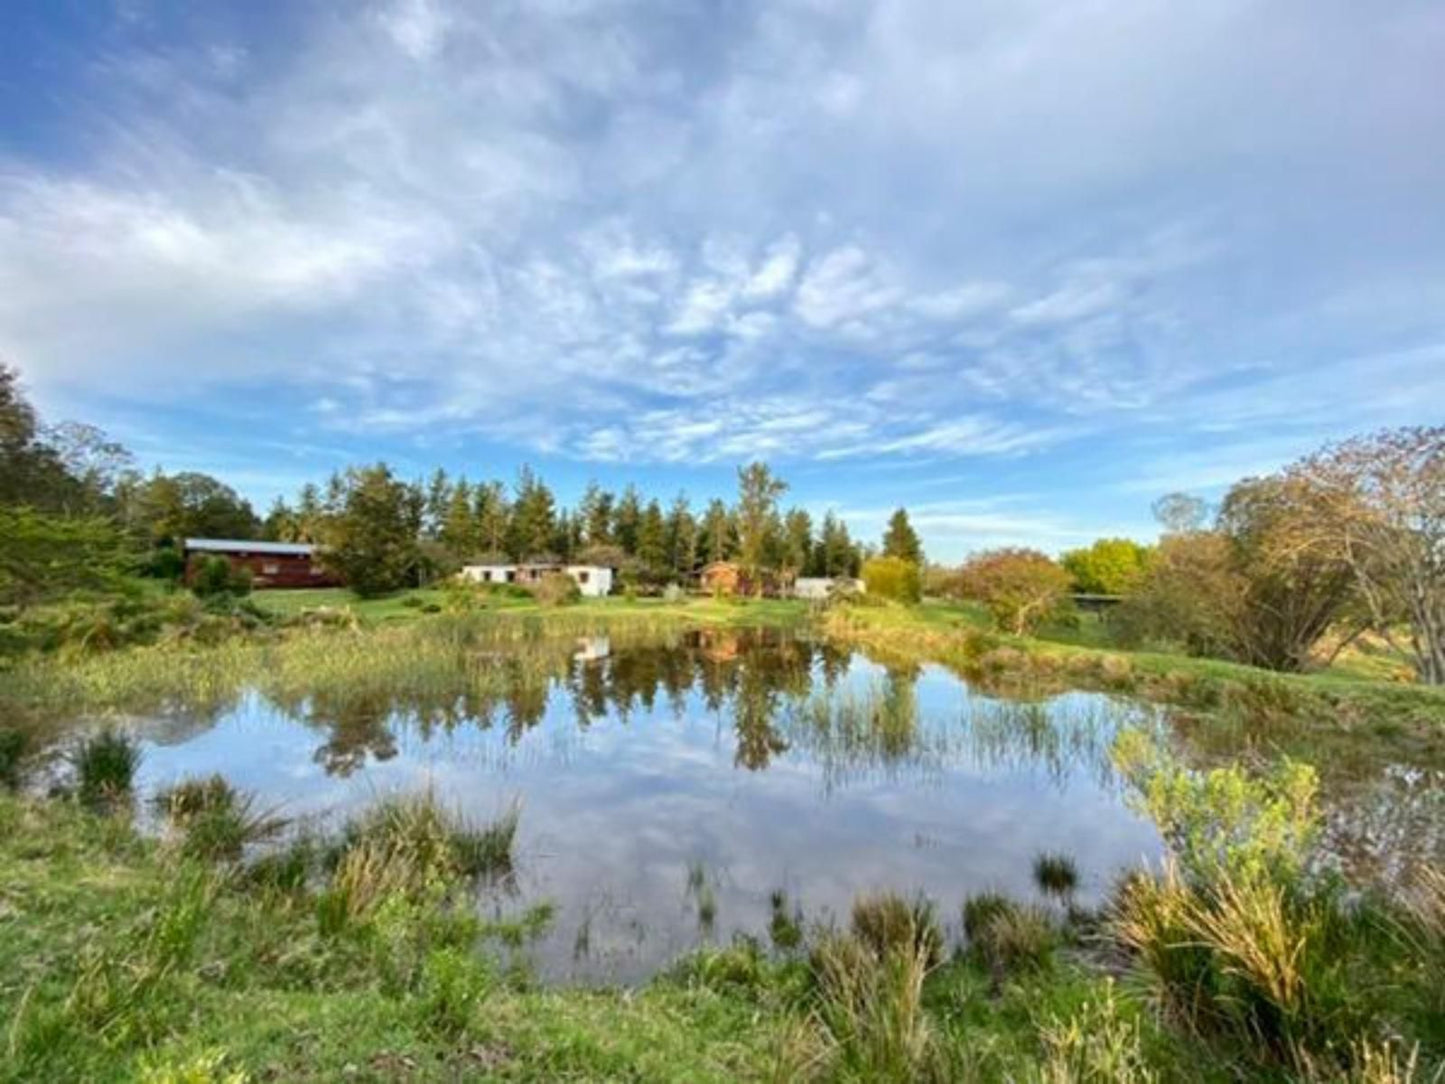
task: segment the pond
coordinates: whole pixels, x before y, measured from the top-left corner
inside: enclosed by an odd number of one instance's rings
[[[699,943],[727,943],[737,932],[765,938],[776,892],[810,919],[845,918],[857,894],[884,889],[930,896],[953,926],[964,897],[986,889],[1041,900],[1033,881],[1033,860],[1044,851],[1068,854],[1079,871],[1078,903],[1097,903],[1124,869],[1160,857],[1161,843],[1154,826],[1130,807],[1107,755],[1121,727],[1171,727],[1161,709],[1097,693],[1071,692],[1023,701],[986,694],[943,667],[892,667],[822,641],[773,632],[703,631],[652,643],[592,637],[487,654],[481,665],[499,679],[461,694],[443,685],[416,693],[339,690],[284,697],[254,686],[203,711],[160,711],[129,721],[144,745],[141,795],[188,776],[218,772],[294,821],[334,823],[379,796],[426,787],[479,823],[520,805],[515,878],[484,892],[485,913],[508,918],[543,900],[555,904],[555,920],[526,956],[546,981],[639,982]]]

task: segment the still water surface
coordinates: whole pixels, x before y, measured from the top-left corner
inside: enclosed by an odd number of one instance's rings
[[[989,888],[1032,897],[1031,862],[1043,850],[1067,852],[1079,866],[1081,903],[1097,899],[1122,868],[1159,856],[1160,843],[1153,826],[1130,809],[1108,763],[1108,750],[1120,726],[1158,724],[1154,710],[1092,693],[1070,693],[1027,704],[983,695],[943,668],[891,668],[828,645],[759,634],[713,633],[665,646],[615,648],[605,639],[579,641],[542,683],[520,681],[511,695],[442,712],[394,702],[274,704],[252,692],[213,717],[168,717],[136,721],[145,749],[140,787],[143,794],[183,777],[217,771],[292,818],[336,820],[381,794],[429,787],[474,818],[488,820],[517,800],[522,807],[515,885],[492,891],[482,906],[506,916],[546,899],[555,902],[557,919],[529,956],[545,978],[634,982],[705,940],[724,943],[736,932],[765,934],[773,891],[781,890],[811,918],[844,917],[858,893],[882,888],[929,894],[949,920],[966,894]],[[704,895],[714,902],[711,927],[704,920]]]

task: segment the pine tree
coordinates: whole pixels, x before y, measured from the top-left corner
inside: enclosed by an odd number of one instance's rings
[[[922,568],[924,559],[923,551],[920,539],[910,522],[906,510],[900,506],[891,517],[883,537],[882,556],[902,558]]]
[[[659,579],[665,575],[668,565],[666,523],[659,503],[654,499],[648,503],[642,515],[638,531],[637,556],[648,576],[653,579]]]
[[[431,538],[440,538],[443,532],[445,522],[449,513],[453,491],[444,468],[437,468],[431,478],[427,489],[424,528],[426,535]]]
[[[670,508],[667,522],[668,562],[674,576],[682,580],[690,577],[696,569],[698,546],[698,525],[691,511],[686,493],[679,493]]]
[[[740,562],[744,570],[754,582],[758,581],[761,570],[768,565],[769,537],[776,537],[776,506],[778,498],[787,490],[787,484],[773,475],[765,463],[758,461],[738,470],[739,490],[738,507],[736,512]]]
[[[634,485],[629,485],[624,492],[617,504],[613,519],[613,541],[629,556],[638,556],[638,538],[642,517],[642,507],[640,497]]]
[[[803,509],[796,508],[789,510],[784,520],[782,550],[780,566],[794,575],[806,574],[812,558],[812,523],[810,515]]]
[[[473,513],[478,544],[483,554],[493,561],[506,554],[511,517],[504,484],[494,480],[476,487],[473,499],[474,508]]]
[[[546,553],[553,540],[556,526],[554,498],[550,490],[535,474],[528,465],[524,465],[519,472],[513,505],[508,550],[514,559],[523,560]]]
[[[586,546],[599,546],[610,545],[613,541],[613,521],[614,499],[612,494],[602,489],[595,480],[589,482],[577,510],[576,519]]]
[[[701,530],[700,545],[702,556],[707,563],[725,560],[735,551],[735,544],[732,518],[728,509],[722,500],[714,498],[709,504],[704,515]]]
[[[473,495],[471,487],[463,476],[451,487],[438,531],[438,538],[452,555],[462,561],[474,556],[478,547],[477,525],[472,510]]]

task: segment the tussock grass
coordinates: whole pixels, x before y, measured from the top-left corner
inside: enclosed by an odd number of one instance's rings
[[[896,952],[903,952],[921,957],[930,970],[941,962],[943,951],[943,937],[932,902],[921,896],[909,900],[895,893],[885,892],[860,896],[853,903],[851,914],[851,929],[854,936],[875,956],[880,958]]]
[[[141,749],[132,737],[118,730],[108,727],[81,739],[67,756],[75,775],[77,794],[83,803],[94,808],[119,806],[130,799],[135,774],[141,762]]]
[[[1045,895],[1066,899],[1076,890],[1079,878],[1076,865],[1071,857],[1065,854],[1056,852],[1042,852],[1034,860],[1033,873],[1035,882]]]
[[[159,791],[153,799],[153,804],[162,811],[181,838],[181,849],[186,855],[205,861],[234,861],[240,859],[247,847],[275,838],[285,829],[287,821],[271,811],[257,809],[254,796],[238,792],[219,773],[207,777],[184,780]]]

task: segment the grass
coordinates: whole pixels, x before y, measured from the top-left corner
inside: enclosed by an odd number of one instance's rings
[[[71,751],[68,758],[75,776],[77,793],[83,802],[93,807],[118,806],[130,798],[133,781],[141,760],[140,747],[131,737],[118,730],[107,727],[91,735],[83,737]]]
[[[484,1076],[512,1080],[1119,1081],[1276,1079],[1427,1080],[1445,1055],[1439,1000],[1445,925],[1445,879],[1427,874],[1407,907],[1368,897],[1352,901],[1321,884],[1141,873],[1122,886],[1098,940],[1038,907],[994,895],[972,897],[962,909],[969,950],[949,956],[932,901],[883,892],[857,899],[844,930],[808,923],[782,891],[772,898],[773,929],[787,928],[775,957],[750,939],[699,951],[639,990],[539,989],[498,955],[536,936],[553,918],[549,905],[532,906],[516,922],[488,924],[469,905],[477,860],[517,831],[468,824],[424,793],[386,799],[354,818],[333,847],[305,839],[219,866],[196,852],[137,835],[124,818],[91,815],[80,802],[0,794],[0,1019],[0,1079],[452,1079]],[[162,809],[182,827],[242,802],[223,779],[184,780],[163,794]],[[1151,1012],[1152,991],[1165,984],[1182,997],[1166,1012]],[[709,872],[696,862],[687,873],[690,893],[710,886]],[[1229,830],[1225,815],[1196,820]]]
[[[1078,886],[1078,875],[1077,868],[1072,858],[1065,854],[1052,852],[1043,852],[1035,858],[1033,872],[1035,882],[1045,895],[1063,899],[1069,898]]]

